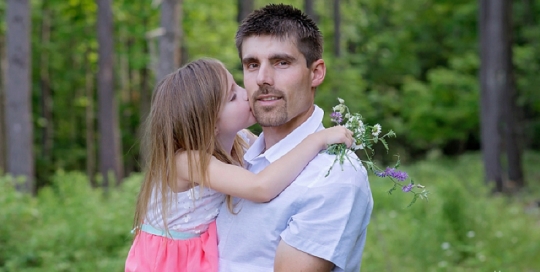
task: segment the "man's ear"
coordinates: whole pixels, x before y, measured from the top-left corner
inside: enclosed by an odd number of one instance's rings
[[[323,59],[319,59],[312,63],[312,82],[311,86],[314,87],[318,87],[323,81],[325,77],[326,72],[326,68],[325,63]]]

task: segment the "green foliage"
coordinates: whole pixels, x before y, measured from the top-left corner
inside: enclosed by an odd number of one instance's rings
[[[90,188],[88,178],[77,172],[67,173],[60,171],[55,174],[51,185],[41,189],[36,199],[15,191],[9,179],[5,177],[0,179],[0,204],[2,208],[0,212],[0,244],[0,271],[121,271],[132,239],[130,232],[134,210],[135,200],[141,179],[140,174],[127,178],[121,187],[111,190],[107,196],[99,189]]]
[[[388,183],[374,176],[369,177],[375,203],[363,258],[362,271],[539,271],[540,233],[537,229],[540,222],[540,209],[536,203],[540,196],[539,185],[515,198],[509,198],[502,195],[491,196],[483,181],[479,154],[468,154],[455,159],[441,159],[402,166],[405,170],[430,188],[430,202],[420,201],[409,208],[405,208],[410,201],[410,194],[397,190],[392,196],[388,195]],[[9,177],[0,177],[0,272],[23,271],[47,272],[68,271],[122,271],[132,238],[130,232],[136,199],[142,176],[138,174],[127,178],[120,187],[111,189],[108,194],[88,186],[88,179],[80,173],[57,171],[53,178],[52,185],[42,188],[36,198],[16,192]],[[540,154],[527,153],[524,159],[528,179],[540,179],[540,172],[537,166],[540,162]]]
[[[383,127],[392,127],[399,137],[391,144],[405,161],[410,155],[428,154],[434,150],[457,154],[468,151],[470,141],[477,149],[479,140],[478,33],[478,2],[463,0],[416,0],[404,1],[348,0],[341,2],[341,56],[335,56],[333,1],[314,1],[319,26],[323,34],[325,47],[324,58],[328,68],[325,81],[317,90],[316,103],[329,112],[337,96],[345,99],[353,112],[360,112],[368,123],[380,122]],[[97,67],[96,2],[91,0],[35,0],[31,2],[32,22],[32,105],[38,186],[48,184],[57,169],[81,171],[87,166],[87,119],[97,130],[97,104],[96,81]],[[112,2],[114,29],[114,63],[120,131],[126,172],[139,170],[139,142],[142,104],[141,93],[152,90],[155,82],[152,70],[158,55],[158,39],[148,39],[146,34],[159,27],[160,8],[151,1],[135,1],[119,0]],[[513,43],[515,75],[525,148],[540,149],[540,141],[533,141],[540,136],[540,92],[536,91],[540,83],[538,75],[540,59],[540,23],[534,15],[540,13],[540,0],[513,1]],[[182,50],[184,61],[206,56],[223,60],[241,86],[242,75],[235,43],[237,1],[184,0],[182,15],[183,31]],[[282,2],[303,8],[304,1],[288,0]],[[46,119],[45,104],[52,107],[52,120]],[[254,2],[256,9],[274,1],[258,0]],[[0,20],[0,37],[5,36],[6,21]],[[50,87],[51,101],[44,101],[44,90]],[[0,17],[5,14],[6,2],[0,0]],[[47,129],[51,128],[52,140],[46,143]],[[0,49],[5,49],[5,39],[0,39]],[[87,116],[88,108],[95,116]]]
[[[190,52],[190,60],[202,57],[211,57],[220,59],[230,70],[236,70],[239,66],[239,59],[234,40],[237,26],[236,17],[236,6],[234,1],[223,1],[199,0],[197,1],[184,1],[184,29],[186,37],[186,43],[188,52]]]
[[[15,269],[11,270],[5,270],[4,268],[14,267],[15,259],[26,262],[31,266],[35,261],[35,256],[30,252],[24,251],[25,243],[20,243],[29,239],[29,235],[38,225],[35,224],[40,215],[38,210],[37,201],[30,196],[15,191],[14,186],[14,181],[10,176],[0,177],[0,223],[0,256],[0,271],[15,271]]]
[[[379,120],[384,127],[391,126],[399,136],[402,145],[406,146],[407,152],[426,151],[435,148],[443,148],[450,143],[457,142],[464,146],[470,135],[478,135],[479,128],[477,72],[478,66],[476,25],[477,7],[476,2],[466,1],[430,1],[416,0],[389,4],[381,1],[364,0],[350,2],[342,10],[342,42],[347,49],[339,60],[327,50],[325,56],[329,64],[327,84],[321,87],[319,103],[323,103],[336,94],[348,101],[357,101],[360,113],[369,121]],[[333,18],[326,15],[321,25],[324,33],[332,33]],[[332,35],[326,35],[327,48],[333,46]],[[456,153],[463,152],[463,148]]]
[[[409,124],[397,133],[404,134],[410,144],[418,148],[429,149],[440,146],[452,140],[465,142],[470,134],[475,133],[479,126],[479,119],[470,117],[479,115],[479,98],[478,84],[475,77],[461,72],[457,69],[438,68],[430,70],[427,75],[427,83],[412,78],[404,83],[403,88],[402,103],[408,105],[416,105],[412,107],[401,108],[403,123]],[[472,59],[477,59],[475,55],[470,55]]]
[[[380,183],[376,177],[370,177],[375,206],[369,228],[362,270],[370,271],[539,271],[540,267],[537,258],[540,253],[540,246],[537,242],[540,238],[540,234],[537,230],[540,219],[540,207],[529,205],[529,196],[537,200],[540,195],[538,188],[514,199],[499,195],[491,196],[483,181],[480,160],[478,154],[467,154],[455,160],[423,161],[406,168],[409,173],[430,187],[430,199],[428,203],[420,202],[408,208],[403,208],[408,201],[406,194],[394,194],[390,198],[385,192],[386,184]],[[540,159],[538,154],[527,154],[527,168],[533,167]],[[529,178],[538,178],[540,171],[529,171]]]

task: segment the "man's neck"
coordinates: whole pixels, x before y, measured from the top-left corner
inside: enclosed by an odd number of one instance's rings
[[[274,127],[263,127],[264,136],[265,142],[265,150],[267,150],[280,141],[288,135],[307,120],[313,113],[315,109],[314,104],[305,112],[300,114],[292,119],[286,123],[282,125]]]

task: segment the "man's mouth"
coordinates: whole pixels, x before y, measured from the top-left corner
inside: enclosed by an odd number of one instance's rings
[[[263,97],[258,99],[260,101],[274,101],[282,98],[278,97]]]
[[[252,96],[254,100],[254,104],[258,104],[259,106],[268,107],[272,107],[276,106],[283,101],[285,101],[285,97],[283,92],[280,91],[270,87],[266,87],[262,88],[261,86],[261,89],[257,90],[253,96]]]

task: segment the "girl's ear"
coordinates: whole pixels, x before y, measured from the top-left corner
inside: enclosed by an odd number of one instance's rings
[[[323,59],[319,59],[312,63],[312,82],[311,86],[314,87],[318,87],[323,81],[325,77],[326,72],[326,68],[325,63]]]

